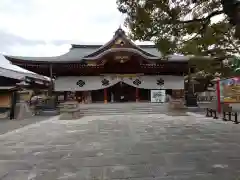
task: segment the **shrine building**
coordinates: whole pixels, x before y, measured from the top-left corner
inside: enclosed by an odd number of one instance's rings
[[[115,33],[112,39],[104,45],[77,45],[73,44],[70,50],[65,54],[54,57],[32,57],[4,56],[13,64],[42,75],[51,77],[55,79],[53,88],[55,92],[65,100],[73,96],[80,102],[90,103],[103,102],[144,102],[151,101],[152,91],[164,90],[168,93],[177,96],[184,96],[184,76],[189,72],[188,62],[188,58],[181,56],[171,56],[163,57],[162,55],[154,45],[137,45],[132,42],[120,27]]]

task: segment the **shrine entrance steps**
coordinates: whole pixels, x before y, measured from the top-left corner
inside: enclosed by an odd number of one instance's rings
[[[110,103],[106,104],[79,104],[80,108],[80,114],[86,116],[108,115],[118,115],[137,114],[157,114],[166,113],[167,110],[168,112],[168,105],[165,103],[162,104],[158,103]]]

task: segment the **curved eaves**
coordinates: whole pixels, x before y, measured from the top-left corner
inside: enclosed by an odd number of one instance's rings
[[[76,61],[80,62],[83,58],[84,57],[95,50],[96,49],[92,49],[88,48],[89,49],[74,48],[76,49],[71,49],[66,53],[62,55],[50,57],[31,57],[13,56],[9,56],[5,55],[5,59],[6,58],[11,61],[12,60],[28,61],[32,61],[33,63],[37,62],[38,63],[53,63],[58,62],[56,63],[67,62],[76,62]]]
[[[86,57],[85,56],[84,60],[95,60],[101,58],[105,55],[110,54],[108,53],[119,52],[129,52],[140,55],[141,56],[145,58],[146,59],[151,59],[156,60],[161,58],[159,57],[154,57],[148,56],[143,53],[140,51],[136,49],[130,48],[111,48],[113,49],[109,49],[96,56],[90,58]]]

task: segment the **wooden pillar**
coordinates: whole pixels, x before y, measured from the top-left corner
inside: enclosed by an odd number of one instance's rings
[[[107,104],[107,88],[105,88],[104,91],[104,103]]]
[[[139,88],[136,87],[135,98],[136,96],[136,102],[139,102]]]
[[[82,97],[81,95],[82,99],[81,97],[82,101],[82,104],[85,104],[85,91],[82,91],[82,95],[81,93]]]

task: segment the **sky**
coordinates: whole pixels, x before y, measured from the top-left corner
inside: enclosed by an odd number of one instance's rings
[[[121,24],[123,28],[124,17],[117,9],[116,0],[0,0],[0,53],[9,55],[24,56],[56,56],[68,52],[71,44],[103,44],[110,40],[117,29]],[[25,71],[20,68],[12,65],[0,54],[0,66],[16,70]]]
[[[110,40],[118,26],[123,25],[124,17],[117,9],[116,0],[0,0],[0,52],[4,54],[22,56],[53,56],[66,53],[72,43],[79,44],[102,44]],[[22,71],[18,67],[11,65],[4,57],[0,57],[0,66],[3,67]]]

